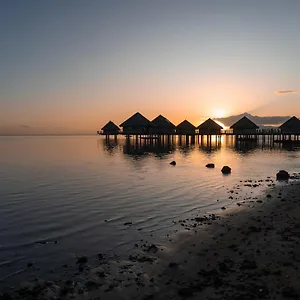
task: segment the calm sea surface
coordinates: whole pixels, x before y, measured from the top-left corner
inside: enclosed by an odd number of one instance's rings
[[[128,145],[123,138],[108,143],[102,138],[91,136],[65,136],[61,137],[0,137],[0,284],[5,284],[24,279],[27,275],[27,263],[34,262],[35,269],[43,276],[47,276],[66,263],[74,262],[74,257],[82,255],[94,255],[100,252],[127,256],[136,241],[144,238],[163,245],[167,240],[166,235],[174,232],[174,221],[195,215],[211,212],[218,213],[221,206],[235,205],[237,199],[229,199],[227,190],[241,181],[265,179],[270,175],[273,179],[278,169],[285,169],[292,173],[300,168],[300,152],[296,149],[270,148],[259,145],[236,145],[231,137],[223,138],[221,144],[213,144],[210,149],[205,143],[190,145],[175,143],[158,147],[136,147],[135,143]],[[232,166],[232,174],[224,177],[220,171],[223,165]],[[205,165],[211,162],[215,163],[216,169],[206,169]],[[178,164],[174,167],[168,163],[173,160]],[[132,226],[124,226],[125,222],[132,222]],[[243,195],[251,192],[246,189]]]

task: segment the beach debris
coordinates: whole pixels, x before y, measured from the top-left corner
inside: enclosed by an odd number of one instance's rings
[[[176,161],[172,161],[171,163],[170,161],[170,165],[171,165],[175,166],[176,165]]]
[[[276,179],[279,180],[287,180],[291,177],[290,176],[288,172],[284,170],[280,170],[276,175]]]
[[[212,163],[210,163],[205,165],[207,166],[205,167],[210,168],[215,168],[215,165]]]
[[[228,166],[223,166],[223,169],[222,167],[221,171],[223,174],[227,174],[231,173],[231,168]]]

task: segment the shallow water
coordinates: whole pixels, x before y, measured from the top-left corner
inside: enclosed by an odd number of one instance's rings
[[[299,171],[300,152],[296,149],[264,146],[260,144],[235,144],[232,137],[223,137],[221,143],[214,143],[209,148],[205,141],[201,144],[180,143],[178,141],[162,146],[137,146],[133,143],[129,144],[122,138],[108,142],[102,138],[91,136],[65,136],[61,137],[0,137],[0,285],[21,281],[28,275],[27,264],[32,261],[41,276],[49,276],[64,263],[74,262],[75,256],[96,254],[100,252],[126,256],[137,240],[146,239],[162,244],[166,242],[166,235],[174,231],[174,220],[206,213],[218,213],[221,206],[235,205],[238,199],[229,199],[228,190],[241,181],[265,179],[270,175],[273,179],[278,170],[285,169],[291,173]],[[239,194],[240,198],[260,192],[261,188],[251,189],[244,188]],[[232,166],[232,174],[224,177],[220,171],[223,165]],[[215,162],[216,169],[206,169],[205,164]],[[168,163],[173,160],[178,163],[175,167]],[[132,226],[124,226],[124,222],[132,222]]]

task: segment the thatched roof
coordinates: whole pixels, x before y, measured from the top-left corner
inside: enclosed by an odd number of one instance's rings
[[[128,119],[121,124],[120,123],[120,127],[151,127],[153,126],[151,122],[141,114],[138,112],[137,112]]]
[[[188,121],[186,120],[184,120],[184,121],[177,125],[176,128],[178,129],[191,130],[195,130],[196,128],[195,126]]]
[[[197,127],[197,129],[204,130],[209,130],[207,131],[212,130],[210,131],[216,130],[220,130],[224,128],[210,118],[208,119]]]
[[[279,128],[282,129],[300,129],[300,120],[296,117],[294,116],[292,117],[281,125]]]
[[[100,130],[113,131],[119,131],[120,129],[116,124],[111,121],[110,121]]]
[[[168,120],[168,119],[161,115],[160,115],[150,122],[155,126],[155,127],[169,129],[175,129],[176,127],[173,123]]]
[[[255,124],[255,123],[250,120],[245,116],[231,126],[230,128],[233,129],[257,129],[260,127]]]

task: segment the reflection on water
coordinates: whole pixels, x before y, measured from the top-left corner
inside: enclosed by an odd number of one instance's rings
[[[300,150],[292,145],[268,144],[259,141],[255,143],[237,142],[230,136],[220,139],[181,139],[175,138],[162,141],[114,139],[110,140],[92,136],[67,137],[0,137],[0,242],[0,278],[8,276],[26,267],[29,262],[35,261],[35,266],[43,276],[50,276],[52,268],[58,268],[64,264],[77,265],[73,262],[75,256],[103,253],[123,255],[140,239],[146,239],[150,242],[164,244],[167,234],[172,234],[174,229],[172,221],[208,212],[220,212],[220,207],[234,205],[237,200],[228,198],[228,191],[238,182],[250,179],[257,180],[275,176],[278,170],[283,169],[293,172],[300,170]],[[222,176],[221,169],[224,165],[230,166],[232,170],[231,176]],[[17,281],[28,276],[27,272],[8,277],[12,281]],[[251,192],[260,192],[256,189],[242,191],[235,197],[242,197]],[[208,169],[204,166],[208,163],[215,163],[216,169]],[[133,222],[132,227],[124,226],[124,222]],[[169,163],[174,160],[178,163],[174,168]],[[1,263],[6,261],[11,262],[5,266]],[[37,243],[40,241],[50,241],[47,243]]]
[[[100,144],[102,144],[103,150],[112,155],[117,154],[120,148],[124,155],[135,156],[144,156],[150,154],[154,154],[159,157],[166,156],[177,150],[186,157],[194,151],[202,151],[207,153],[220,151],[222,149],[229,149],[237,152],[241,154],[249,154],[257,150],[269,150],[298,151],[300,148],[298,145],[291,144],[269,143],[265,143],[261,140],[249,141],[241,141],[237,140],[232,136],[224,136],[220,139],[214,136],[210,139],[205,136],[204,137],[197,139],[197,137],[187,139],[175,137],[169,140],[157,140],[141,139],[135,140],[122,138],[120,139],[98,139],[98,148]]]

